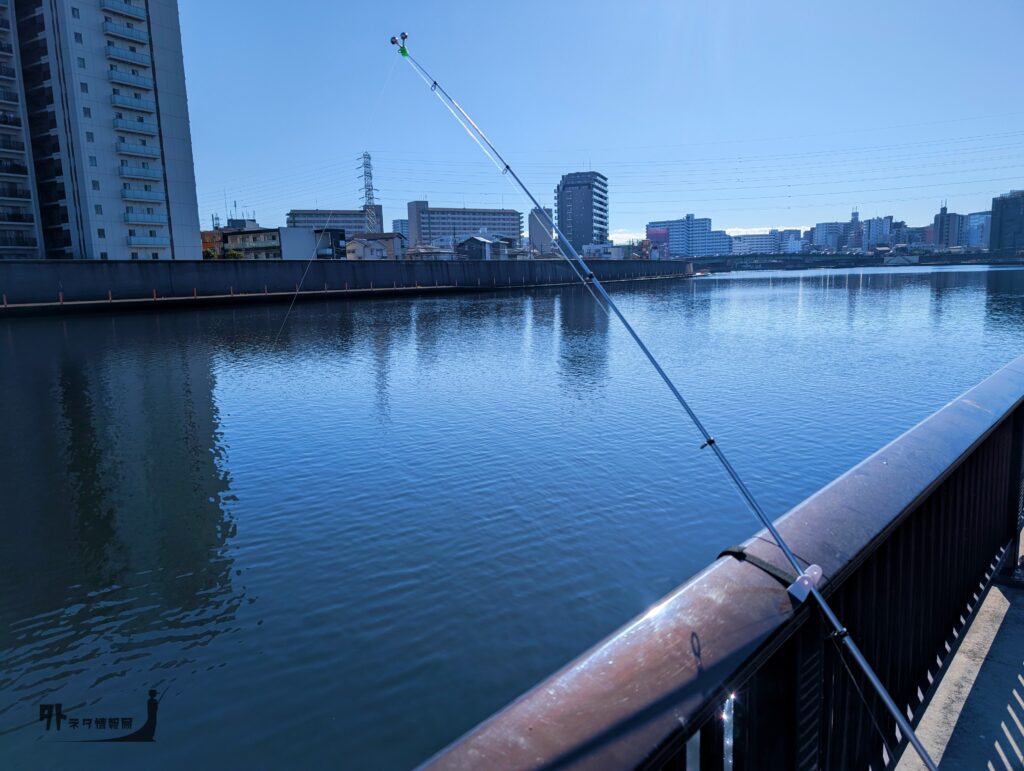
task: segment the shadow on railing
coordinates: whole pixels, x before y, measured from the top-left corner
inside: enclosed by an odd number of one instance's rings
[[[904,746],[894,722],[827,632],[815,607],[793,605],[780,578],[791,569],[763,531],[745,543],[739,555],[720,558],[663,600],[427,762],[435,769],[611,767],[836,769],[888,766]],[[800,559],[824,568],[822,590],[897,703],[913,718],[985,588],[998,571],[1013,568],[1003,555],[1016,554],[1020,530],[1024,428],[1024,359],[1020,357],[778,519],[778,529]]]

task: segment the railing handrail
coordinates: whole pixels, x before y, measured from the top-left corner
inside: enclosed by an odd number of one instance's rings
[[[528,768],[559,767],[584,762],[598,766],[626,767],[639,766],[670,739],[701,723],[729,690],[797,631],[806,619],[805,607],[794,608],[783,586],[759,568],[731,558],[720,558],[633,620],[429,760],[426,766],[442,769],[490,767]],[[838,588],[932,492],[1024,402],[1024,360],[1021,356],[893,441],[776,520],[778,529],[796,554],[823,567],[822,592],[827,596]],[[789,566],[763,530],[745,543],[744,550],[790,573]]]

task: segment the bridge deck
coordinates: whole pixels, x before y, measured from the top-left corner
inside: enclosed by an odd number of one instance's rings
[[[1024,769],[1024,588],[995,585],[989,590],[951,662],[943,674],[918,726],[918,735],[942,768],[1003,770],[1008,769]],[[924,768],[911,750],[904,753],[897,768],[901,771]]]

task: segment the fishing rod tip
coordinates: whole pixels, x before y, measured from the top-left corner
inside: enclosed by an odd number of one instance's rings
[[[399,51],[401,55],[407,57],[408,53],[405,42],[408,38],[408,34],[405,32],[401,32],[399,36],[392,36],[390,39],[391,44],[399,47]]]

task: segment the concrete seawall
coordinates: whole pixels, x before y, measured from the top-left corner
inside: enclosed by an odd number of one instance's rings
[[[564,260],[521,261],[314,261],[308,265],[304,262],[205,261],[201,262],[139,261],[0,261],[0,317],[21,312],[53,312],[138,306],[265,301],[290,299],[301,282],[300,297],[358,296],[425,291],[468,291],[579,283],[579,279]],[[588,263],[601,281],[680,277],[691,274],[691,263],[677,261],[594,260]]]

